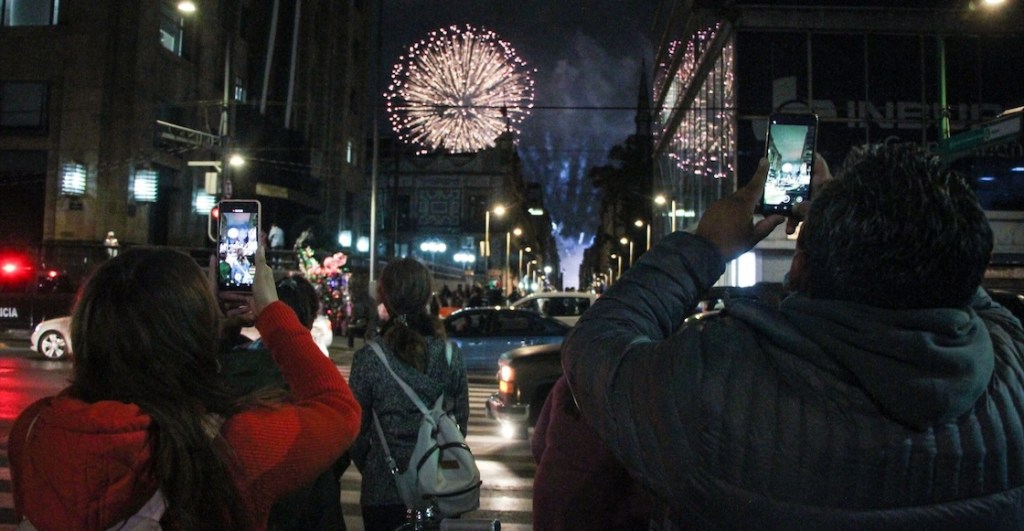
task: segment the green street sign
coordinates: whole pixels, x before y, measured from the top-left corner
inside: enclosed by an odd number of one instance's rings
[[[1010,116],[996,120],[978,128],[955,135],[947,139],[940,141],[938,150],[944,158],[952,158],[961,153],[975,150],[988,145],[1008,141],[1020,136],[1022,129],[1022,113],[1016,113]]]

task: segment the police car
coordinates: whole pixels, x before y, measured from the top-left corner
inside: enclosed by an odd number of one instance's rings
[[[40,267],[30,251],[14,250],[0,250],[0,331],[28,331],[44,320],[69,315],[78,285],[66,273],[58,269]]]

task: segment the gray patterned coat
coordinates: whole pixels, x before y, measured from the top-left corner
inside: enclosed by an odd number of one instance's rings
[[[394,479],[386,467],[383,449],[373,424],[372,410],[376,410],[393,456],[403,471],[408,462],[415,444],[422,415],[377,357],[368,344],[355,353],[350,373],[349,384],[363,409],[361,431],[351,450],[352,459],[362,474],[361,505],[372,506],[402,504]],[[469,414],[468,381],[461,351],[453,343],[451,365],[447,365],[444,340],[434,337],[427,337],[426,371],[422,373],[399,359],[385,344],[381,344],[391,367],[420,397],[429,408],[443,391],[446,397],[446,409],[452,411],[464,435],[467,431]]]

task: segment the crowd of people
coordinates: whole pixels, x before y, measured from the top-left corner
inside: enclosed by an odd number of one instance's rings
[[[542,410],[531,442],[535,460],[533,528],[539,531],[582,529],[1023,529],[1024,513],[1024,336],[1020,321],[989,297],[981,283],[994,246],[987,217],[962,177],[916,146],[889,144],[855,148],[833,177],[823,158],[815,158],[812,197],[788,217],[755,215],[768,171],[763,163],[746,186],[709,206],[694,231],[669,234],[647,252],[584,314],[563,343],[563,373]],[[165,502],[160,521],[169,529],[343,529],[337,480],[351,460],[362,473],[361,508],[365,529],[390,531],[405,522],[406,510],[372,426],[375,412],[397,463],[407,460],[417,436],[420,415],[368,345],[356,351],[347,383],[307,333],[318,303],[299,277],[276,283],[260,248],[253,293],[216,294],[194,259],[171,250],[131,249],[110,257],[85,286],[71,320],[76,362],[69,387],[21,412],[10,433],[9,451],[16,516],[42,529],[109,529],[157,499]],[[431,299],[447,306],[475,305],[488,295],[481,288],[434,291],[430,271],[416,259],[398,259],[383,268],[374,294],[363,294],[363,307],[384,306],[376,340],[395,372],[428,403],[442,396],[464,433],[469,429],[468,383],[460,351],[451,352]],[[767,300],[745,297],[727,300],[721,312],[695,321],[685,320],[728,264],[784,223],[787,234],[799,233],[784,297]],[[254,321],[262,336],[258,342],[238,339],[237,326]]]

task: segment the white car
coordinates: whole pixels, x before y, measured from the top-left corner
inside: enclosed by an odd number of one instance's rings
[[[72,351],[70,337],[70,315],[46,320],[39,322],[32,332],[30,339],[30,349],[39,353],[48,359],[55,360],[60,360],[70,355]]]
[[[552,317],[571,326],[575,324],[583,313],[596,301],[598,294],[586,292],[567,292],[553,291],[536,293],[527,296],[512,303],[512,307],[536,311],[544,315]]]
[[[60,360],[72,355],[72,347],[70,339],[70,316],[66,316],[42,321],[34,328],[30,338],[30,349],[52,360]],[[318,316],[315,320],[311,332],[315,341],[325,355],[329,355],[328,348],[334,339],[330,320],[323,316]],[[241,333],[251,339],[259,338],[259,332],[253,327],[243,328]]]

